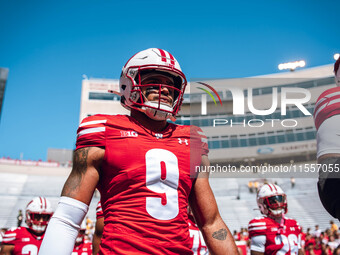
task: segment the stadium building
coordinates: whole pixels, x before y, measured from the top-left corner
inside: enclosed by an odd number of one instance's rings
[[[180,124],[190,124],[200,126],[208,138],[210,152],[209,157],[212,162],[228,163],[232,162],[236,166],[247,164],[279,164],[310,161],[316,159],[316,143],[315,138],[316,132],[312,116],[315,103],[319,95],[325,90],[335,86],[332,64],[323,66],[295,71],[255,77],[250,78],[234,79],[204,80],[204,84],[209,84],[214,87],[220,97],[221,102],[216,104],[213,100],[218,101],[215,95],[216,100],[201,90],[202,84],[197,82],[191,82],[190,95],[186,96],[180,117],[176,122]],[[242,114],[232,114],[238,103],[243,105],[244,109]],[[236,95],[232,88],[236,88],[245,96],[235,101]],[[264,113],[271,108],[270,114],[261,115],[257,114],[260,110]],[[202,115],[202,105],[205,100],[206,114]],[[291,99],[289,104],[286,99]],[[297,104],[301,99],[302,104]],[[276,104],[272,103],[277,100]]]
[[[82,80],[81,102],[80,105],[80,123],[83,118],[96,114],[128,114],[127,110],[121,106],[120,101],[120,96],[107,92],[110,90],[115,91],[119,91],[119,80],[115,79],[86,79],[88,78]]]

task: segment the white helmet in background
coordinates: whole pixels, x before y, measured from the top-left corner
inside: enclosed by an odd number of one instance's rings
[[[44,233],[48,224],[49,221],[53,214],[53,212],[51,204],[45,197],[36,197],[33,199],[27,204],[26,209],[26,222],[27,226],[35,232],[35,233],[40,234]]]
[[[282,189],[277,185],[273,184],[264,184],[259,190],[257,194],[257,203],[260,210],[262,214],[266,215],[273,218],[277,218],[282,217],[284,213],[285,215],[287,212],[287,202],[286,195]]]
[[[139,52],[129,59],[127,63],[123,67],[119,83],[121,99],[121,104],[128,109],[135,109],[143,112],[152,119],[157,120],[165,120],[168,118],[175,120],[176,115],[180,109],[183,100],[183,96],[187,83],[185,75],[182,72],[179,64],[172,54],[164,50],[156,48],[151,48],[146,50]],[[147,101],[141,90],[142,87],[156,87],[160,93],[162,87],[171,87],[174,91],[174,97],[172,106],[162,103],[159,96],[158,102],[154,101]],[[174,82],[174,87],[164,84],[141,84],[141,75],[147,75],[150,73],[156,73],[170,77]]]

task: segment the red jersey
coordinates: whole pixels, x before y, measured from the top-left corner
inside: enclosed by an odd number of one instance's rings
[[[301,229],[298,223],[293,219],[285,218],[283,228],[274,220],[268,217],[259,217],[261,218],[256,218],[250,221],[248,227],[249,232],[249,236],[251,240],[251,250],[262,252],[266,255],[279,254],[285,255],[298,254],[298,250],[302,247],[300,246],[301,238]]]
[[[99,201],[96,208],[96,219],[98,219],[104,217],[101,205],[101,202]]]
[[[7,230],[3,238],[2,244],[5,245],[14,245],[13,255],[37,255],[42,242],[43,236],[45,235],[38,236],[34,235],[28,228],[24,227],[17,227],[19,228],[14,228]]]
[[[191,246],[190,246],[194,254],[195,255],[208,255],[209,253],[208,249],[206,245],[203,237],[201,232],[195,222],[193,217],[189,215],[188,218],[189,231],[190,235],[191,242]]]
[[[103,235],[99,254],[103,255],[110,254],[183,254],[191,254],[187,215],[188,198],[194,181],[193,174],[190,170],[201,164],[201,155],[208,153],[206,138],[202,136],[198,127],[181,126],[169,123],[165,130],[155,133],[141,126],[134,118],[123,115],[94,115],[83,120],[78,129],[77,144],[77,149],[85,147],[94,146],[105,148],[105,155],[101,167],[100,180],[97,187],[101,194],[101,203],[105,219]]]
[[[340,114],[340,87],[336,87],[327,90],[322,93],[317,100],[317,101],[315,105],[314,114],[313,113],[315,124],[317,130],[320,126],[326,119],[338,114]]]
[[[71,255],[92,255],[92,243],[86,240],[83,241],[83,242],[78,245],[76,244]]]

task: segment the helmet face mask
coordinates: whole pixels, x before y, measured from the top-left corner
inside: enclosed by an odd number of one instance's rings
[[[287,201],[286,196],[282,189],[277,185],[271,184],[264,184],[260,189],[257,195],[257,203],[260,210],[262,214],[266,215],[272,218],[279,218],[283,217],[283,215],[287,213]]]
[[[139,71],[140,77],[138,78],[142,81],[138,83],[138,87],[141,91],[139,99],[136,104],[146,111],[150,108],[156,110],[161,110],[171,115],[175,107],[177,107],[179,102],[178,99],[181,94],[181,90],[176,87],[175,80],[175,76],[170,74],[152,70],[145,74]]]
[[[285,213],[286,208],[287,206],[286,197],[283,193],[283,195],[276,195],[269,197],[264,198],[264,204],[266,205],[270,215],[274,217],[281,217],[283,213]]]
[[[184,74],[183,74],[177,61],[171,54],[161,49],[152,48],[138,53],[129,60],[123,68],[120,80],[120,85],[121,102],[124,107],[128,109],[135,109],[145,113],[149,118],[160,121],[169,118],[173,120],[180,109],[183,100],[183,96],[187,82]],[[174,84],[151,83],[148,84],[142,81],[150,75],[154,77],[161,76],[159,77],[165,76],[172,80]],[[148,101],[143,93],[143,88],[149,88],[153,87],[159,94],[156,101]],[[169,91],[173,91],[173,100],[172,105],[162,102],[162,89],[166,87]]]
[[[49,221],[53,214],[52,208],[50,203],[46,198],[42,197],[37,197],[35,198],[29,202],[26,208],[26,223],[29,228],[34,232],[37,234],[43,234],[45,231]]]

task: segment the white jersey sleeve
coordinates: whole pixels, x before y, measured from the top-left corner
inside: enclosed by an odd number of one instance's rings
[[[259,235],[257,236],[253,236],[251,239],[251,244],[250,249],[254,251],[260,252],[264,252],[265,250],[266,236],[264,235]]]

